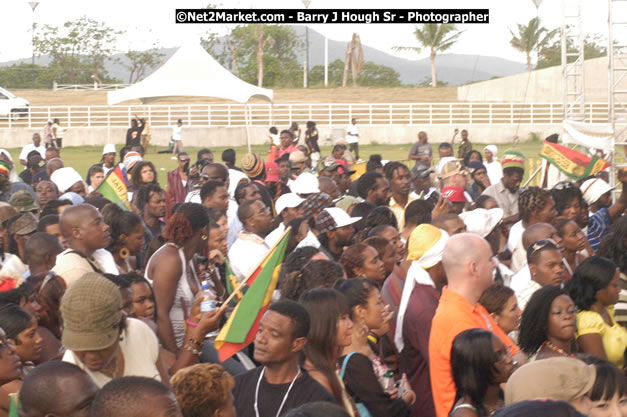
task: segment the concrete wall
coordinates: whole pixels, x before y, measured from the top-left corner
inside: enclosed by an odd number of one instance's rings
[[[542,138],[561,130],[561,124],[536,124],[458,125],[439,124],[429,125],[359,126],[361,145],[376,142],[380,144],[403,144],[416,142],[417,134],[420,130],[425,130],[432,142],[450,141],[455,128],[469,130],[471,140],[475,142],[501,144],[511,143],[516,135],[523,141],[528,139],[529,132],[535,132]],[[245,146],[247,135],[245,127],[190,127],[183,130],[183,143],[188,146],[207,147]],[[63,146],[97,145],[101,146],[107,143],[123,144],[126,136],[126,128],[104,128],[95,127],[66,129]],[[41,130],[31,129],[0,129],[0,148],[11,148],[20,147],[30,142],[33,133]],[[264,144],[268,139],[267,127],[248,127],[251,144]],[[171,129],[153,127],[152,144],[167,146],[171,133]],[[337,126],[318,125],[320,136],[320,144],[324,146],[332,143],[331,134],[336,132]]]
[[[563,103],[562,66],[548,68],[519,74],[458,87],[457,95],[459,101],[500,102],[552,102]],[[585,102],[608,102],[608,57],[585,60],[584,66]],[[627,89],[627,78],[622,80],[620,88]]]

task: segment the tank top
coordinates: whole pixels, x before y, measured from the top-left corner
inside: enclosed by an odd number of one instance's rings
[[[155,258],[154,255],[162,250],[165,246],[169,245],[177,248],[178,253],[181,261],[182,273],[178,280],[174,301],[169,313],[169,316],[177,346],[180,350],[184,342],[185,330],[185,321],[188,316],[194,300],[194,295],[188,282],[187,275],[187,265],[183,249],[178,247],[172,243],[167,243],[157,250],[151,257],[146,266],[146,278],[152,286],[153,282],[148,273],[151,261]],[[193,270],[192,271],[192,276],[197,279]]]

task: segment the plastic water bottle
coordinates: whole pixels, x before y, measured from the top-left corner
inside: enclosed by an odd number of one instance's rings
[[[209,286],[209,284],[207,280],[203,281],[202,280],[202,284],[201,288],[203,300],[201,301],[200,310],[203,313],[209,312],[215,310],[217,307],[216,294]]]
[[[394,390],[395,386],[394,374],[391,370],[387,370],[383,377],[381,384],[384,391],[388,393],[392,392]]]

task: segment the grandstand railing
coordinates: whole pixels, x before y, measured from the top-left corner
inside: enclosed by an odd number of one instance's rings
[[[40,128],[50,119],[59,118],[65,128],[115,127],[128,127],[132,118],[136,115],[147,118],[153,127],[170,126],[181,118],[186,126],[210,127],[249,126],[288,126],[293,121],[304,123],[310,119],[321,125],[347,126],[352,118],[357,118],[360,125],[443,125],[561,124],[563,111],[561,103],[403,103],[371,104],[367,103],[289,104],[167,104],[112,106],[31,106],[29,112],[0,120],[0,128]],[[608,103],[586,103],[586,122],[601,123],[608,121]],[[618,109],[627,116],[627,108]]]

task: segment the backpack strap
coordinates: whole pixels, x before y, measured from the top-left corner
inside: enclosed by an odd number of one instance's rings
[[[345,372],[348,362],[353,354],[357,352],[352,352],[345,356],[345,357],[343,361],[340,373],[340,377],[343,381]]]

